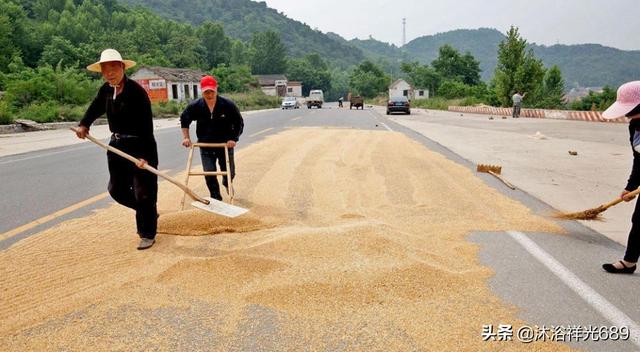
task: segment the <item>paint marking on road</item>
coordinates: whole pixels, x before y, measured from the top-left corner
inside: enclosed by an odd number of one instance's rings
[[[3,241],[7,239],[46,223],[60,217],[97,202],[109,196],[108,191],[77,203],[48,215],[42,217],[33,221],[1,234],[0,235],[0,241]],[[167,169],[159,171],[162,173],[167,174],[173,170],[171,169]]]
[[[294,121],[298,120],[302,118],[302,116],[298,116],[298,117],[293,118],[290,120]]]
[[[615,326],[620,327],[627,326],[630,333],[630,339],[636,346],[640,347],[640,326],[633,320],[590,287],[538,245],[524,234],[516,231],[508,231],[507,233],[526,249],[530,254],[544,265],[584,300],[588,303]]]
[[[273,130],[273,128],[268,128],[263,130],[262,130],[253,134],[248,137],[251,137],[249,138],[254,137],[267,132],[271,130]]]
[[[378,122],[389,131],[393,131],[389,126],[382,122]]]
[[[95,196],[48,215],[45,216],[26,224],[4,233],[0,234],[0,241],[2,241],[24,232],[50,221],[84,207],[99,201],[110,195],[107,191],[103,193]]]
[[[37,158],[59,154],[68,152],[71,150],[67,149],[65,150],[57,151],[55,152],[45,153],[37,155],[21,158],[11,160],[3,161],[0,162],[0,165],[7,164],[15,162],[23,161]],[[77,144],[80,145],[76,148],[73,150],[84,149],[90,146],[89,145]]]

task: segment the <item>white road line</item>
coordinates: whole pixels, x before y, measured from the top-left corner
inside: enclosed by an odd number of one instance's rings
[[[71,150],[67,149],[65,150],[64,150],[53,152],[36,155],[33,156],[16,159],[4,161],[0,162],[0,165],[8,164],[10,163],[28,160],[42,157],[47,156],[55,155],[57,154],[70,152]],[[75,144],[80,146],[76,148],[74,148],[74,150],[83,149],[90,146],[89,145],[89,144],[85,145]],[[62,146],[60,147],[64,147],[66,146]]]
[[[389,126],[382,122],[378,122],[383,126],[389,131],[393,131]]]
[[[602,296],[581,280],[574,274],[524,234],[516,231],[508,231],[507,233],[521,245],[534,257],[544,265],[554,274],[615,326],[620,327],[625,326],[629,328],[630,335],[630,339],[636,346],[640,347],[640,327],[637,323]]]
[[[271,130],[273,130],[273,128],[269,128],[262,130],[251,135],[248,137],[254,137],[261,134],[265,133]]]

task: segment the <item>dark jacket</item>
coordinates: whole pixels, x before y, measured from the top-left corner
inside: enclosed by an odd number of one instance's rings
[[[124,86],[122,92],[113,100],[114,88],[107,83],[102,84],[97,95],[91,103],[79,125],[89,128],[96,119],[106,113],[110,131],[115,134],[134,136],[127,141],[125,151],[136,157],[142,157],[151,163],[157,159],[157,148],[153,133],[153,125],[151,105],[148,95],[142,86],[125,75],[123,82]]]
[[[633,141],[636,130],[640,130],[640,120],[636,119],[630,120],[629,126],[630,142],[632,147],[633,157],[633,162],[632,171],[627,184],[625,190],[629,191],[633,191],[637,189],[640,185],[640,155],[633,147]]]
[[[198,142],[211,143],[224,143],[230,140],[238,141],[243,131],[244,125],[243,119],[237,106],[230,100],[218,95],[216,99],[216,103],[213,112],[210,112],[204,98],[199,98],[188,105],[181,115],[180,119],[182,128],[189,128],[190,122],[197,121],[196,132]]]

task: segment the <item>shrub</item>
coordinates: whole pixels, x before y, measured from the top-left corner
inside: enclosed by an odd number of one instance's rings
[[[7,103],[3,101],[0,101],[0,125],[4,125],[13,123],[13,115]]]
[[[168,101],[170,102],[166,102],[154,103],[152,104],[152,108],[153,116],[156,117],[164,115],[180,115],[187,105],[187,102]]]
[[[448,105],[454,105],[449,103],[452,101],[439,97],[434,97],[434,98],[415,100],[411,102],[412,107],[429,109],[438,110],[448,110]]]
[[[16,117],[22,119],[27,119],[42,123],[47,122],[53,122],[60,121],[59,115],[60,107],[57,103],[53,102],[47,102],[43,103],[37,103],[31,104],[23,108],[17,113]]]
[[[274,96],[268,96],[264,94],[261,90],[254,90],[247,93],[236,93],[225,95],[224,96],[230,99],[235,102],[239,109],[242,111],[254,110],[268,108],[276,108],[280,106],[282,98]]]

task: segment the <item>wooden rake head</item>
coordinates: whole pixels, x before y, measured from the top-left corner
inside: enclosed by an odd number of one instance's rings
[[[478,164],[477,167],[477,172],[489,173],[493,173],[497,175],[501,174],[502,167],[498,165]]]

